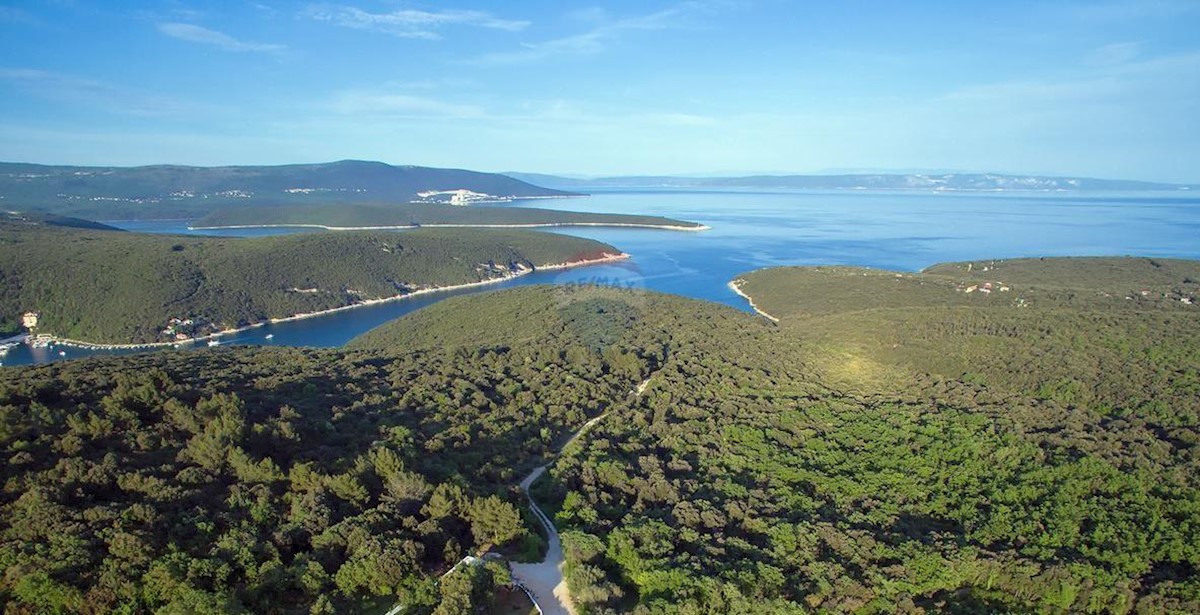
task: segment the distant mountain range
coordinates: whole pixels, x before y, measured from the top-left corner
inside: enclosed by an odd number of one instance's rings
[[[1080,192],[1097,191],[1175,191],[1200,190],[1200,185],[1185,185],[1126,180],[1118,180],[1072,177],[1009,175],[985,173],[901,174],[882,173],[817,175],[762,175],[735,177],[626,176],[583,179],[531,173],[506,173],[511,177],[536,184],[571,190],[584,190],[596,188],[673,188],[686,189],[731,188],[836,190],[943,191],[999,192],[1004,191]]]
[[[98,219],[161,217],[197,217],[222,206],[348,203],[449,202],[455,199],[475,202],[570,196],[570,192],[539,187],[504,175],[463,170],[389,165],[382,162],[345,161],[331,163],[272,166],[199,167],[168,165],[133,167],[87,167],[0,163],[0,210],[38,210]]]

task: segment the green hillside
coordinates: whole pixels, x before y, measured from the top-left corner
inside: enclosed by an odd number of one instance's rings
[[[602,420],[550,470],[551,479],[538,486],[563,535],[573,596],[590,612],[1132,612],[1191,612],[1200,606],[1199,550],[1190,537],[1200,520],[1200,469],[1195,453],[1200,437],[1200,332],[1193,307],[1171,293],[1192,297],[1189,279],[1200,263],[1135,259],[1077,259],[1000,263],[1000,274],[949,276],[957,265],[930,268],[946,274],[924,276],[846,268],[776,269],[747,274],[744,287],[764,310],[782,315],[780,325],[711,317],[630,293],[601,320],[623,331],[629,306],[648,317],[636,339],[664,353],[640,404]],[[499,319],[520,306],[555,330],[572,302],[565,291],[524,289],[494,296],[462,298],[407,317],[360,338],[359,346],[382,348],[470,345],[469,328],[457,315],[494,309]],[[523,346],[535,329],[490,329],[484,344]],[[1108,297],[1130,283],[1159,297]],[[995,280],[992,296],[978,291],[982,279]]]
[[[538,208],[471,206],[423,204],[307,206],[220,209],[192,224],[198,228],[214,227],[271,225],[320,226],[340,228],[435,225],[515,225],[519,226],[556,225],[629,225],[674,228],[700,228],[699,224],[655,216],[558,211]]]
[[[428,288],[472,283],[514,274],[517,270],[620,253],[613,247],[586,239],[524,231],[428,229],[401,233],[321,233],[249,239],[146,235],[25,223],[0,223],[0,330],[15,331],[25,311],[41,312],[37,332],[96,343],[165,342],[180,333],[190,336],[407,293]]]
[[[594,417],[603,417],[554,463],[534,491],[561,531],[572,598],[582,613],[1190,613],[1200,610],[1200,455],[1200,333],[1193,305],[1152,293],[1187,292],[1192,261],[1087,260],[1018,262],[996,279],[947,264],[920,275],[841,268],[786,268],[745,274],[743,288],[780,323],[721,306],[665,295],[599,287],[537,287],[451,298],[369,332],[344,351],[286,350],[168,352],[0,371],[0,453],[8,459],[0,499],[0,599],[17,612],[100,611],[258,613],[354,612],[399,600],[423,615],[466,599],[484,609],[494,577],[434,588],[433,579],[461,555],[494,544],[511,556],[536,552],[535,524],[512,486],[568,432]],[[1149,292],[1142,300],[1107,297],[1098,268],[1120,272],[1113,282]]]
[[[150,613],[233,614],[381,613],[398,600],[417,613],[429,613],[448,590],[435,580],[462,557],[491,547],[514,556],[536,557],[542,542],[513,484],[568,428],[619,404],[638,374],[610,369],[599,356],[558,343],[542,348],[410,353],[400,356],[285,349],[165,352],[107,360],[86,360],[0,373],[0,446],[5,458],[0,505],[0,602],[8,613]]]
[[[1041,307],[1066,307],[1105,310],[1137,310],[1153,307],[1184,309],[1190,306],[1179,300],[1200,295],[1200,262],[1183,260],[1124,257],[1078,257],[1072,258],[1017,259],[937,264],[918,274],[848,267],[783,267],[760,270],[739,277],[741,289],[751,295],[759,308],[777,317],[791,317],[898,307],[945,307],[950,305],[980,307],[1012,307],[1019,304]]]

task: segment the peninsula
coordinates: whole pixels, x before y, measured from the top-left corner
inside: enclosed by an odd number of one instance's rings
[[[32,333],[83,346],[144,346],[189,343],[272,321],[298,318],[451,288],[497,282],[540,269],[572,266],[625,258],[618,249],[594,240],[531,231],[446,229],[422,229],[401,233],[377,232],[318,233],[258,238],[223,238],[135,234],[113,230],[67,227],[20,215],[10,215],[0,223],[0,337],[19,332],[23,324],[32,324]]]
[[[579,226],[645,228],[684,231],[707,230],[705,225],[656,216],[561,211],[548,209],[507,206],[481,206],[467,207],[433,203],[388,205],[329,205],[245,208],[222,208],[190,224],[193,229],[249,228],[264,227],[304,227],[328,230],[376,230],[427,227],[528,228]]]

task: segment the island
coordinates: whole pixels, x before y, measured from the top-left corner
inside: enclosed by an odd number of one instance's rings
[[[29,612],[141,611],[182,612],[446,613],[493,609],[533,563],[560,551],[569,601],[580,612],[1195,612],[1200,608],[1196,527],[1200,527],[1200,394],[1200,330],[1195,300],[1200,263],[1162,258],[988,260],[938,265],[918,273],[843,267],[773,268],[739,275],[736,286],[777,322],[751,312],[664,294],[598,286],[536,286],[451,298],[377,328],[343,349],[232,348],[108,357],[0,371],[0,451],[5,457],[0,504],[0,600]]]

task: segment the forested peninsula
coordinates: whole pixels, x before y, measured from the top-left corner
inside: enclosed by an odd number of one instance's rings
[[[621,258],[619,249],[587,239],[527,231],[443,229],[426,229],[404,232],[317,233],[257,238],[224,238],[135,234],[104,228],[79,228],[15,214],[0,220],[0,335],[18,332],[26,312],[38,315],[33,333],[94,344],[171,344],[275,319],[293,317],[441,288],[500,280],[537,269]]]
[[[285,227],[309,227],[333,230],[425,227],[527,227],[594,226],[628,227],[694,231],[707,229],[700,224],[655,216],[560,211],[548,209],[505,206],[461,206],[427,203],[387,205],[336,205],[236,208],[220,209],[192,223],[192,229],[284,226]]]
[[[734,282],[777,322],[726,307],[666,295],[599,287],[534,287],[451,298],[370,332],[344,350],[224,349],[91,359],[0,371],[0,445],[7,460],[0,500],[0,598],[13,612],[377,613],[396,603],[410,613],[486,612],[505,581],[502,572],[481,568],[452,582],[436,580],[464,555],[493,551],[512,559],[537,559],[541,538],[515,484],[575,428],[598,418],[532,489],[561,532],[572,599],[583,613],[1182,613],[1200,610],[1200,483],[1200,334],[1194,302],[1200,263],[1151,259],[1036,259],[948,264],[917,274],[838,267],[769,269],[743,275]]]

